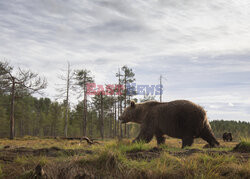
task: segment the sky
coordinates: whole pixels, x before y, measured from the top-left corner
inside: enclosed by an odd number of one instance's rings
[[[159,84],[159,76],[163,74],[163,101],[169,101],[179,99],[185,99],[190,100],[204,107],[208,114],[209,120],[217,120],[215,119],[250,121],[250,10],[250,2],[245,0],[145,0],[24,0],[0,0],[0,59],[9,61],[14,67],[27,68],[47,78],[48,84],[44,97],[54,98],[57,93],[55,89],[60,82],[58,76],[66,66],[68,60],[73,69],[87,69],[91,71],[97,84],[111,84],[117,82],[115,74],[120,66],[127,65],[135,72],[136,84],[141,85],[154,85]],[[155,98],[159,101],[159,95]],[[77,95],[73,93],[72,98]]]

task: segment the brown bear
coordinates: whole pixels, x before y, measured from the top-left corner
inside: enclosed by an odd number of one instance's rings
[[[152,101],[141,103],[136,104],[132,101],[129,107],[128,106],[119,118],[123,123],[133,122],[141,124],[141,128],[140,132],[138,136],[133,142],[140,141],[150,142],[154,135],[156,136],[157,142],[159,144],[165,143],[165,138],[163,135],[165,134],[171,137],[182,139],[182,148],[186,146],[190,146],[193,144],[194,138],[201,138],[209,143],[212,148],[220,143],[216,140],[209,123],[207,119],[205,110],[200,106],[189,101],[185,100],[175,100],[177,101],[165,102],[160,102]]]
[[[232,135],[229,131],[229,133],[225,132],[223,135],[223,141],[232,141]]]

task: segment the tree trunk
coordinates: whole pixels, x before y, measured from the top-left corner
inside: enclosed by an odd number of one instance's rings
[[[50,127],[51,127],[50,135],[53,136],[53,125],[52,122]]]
[[[14,110],[15,94],[15,78],[12,78],[12,83],[11,98],[11,102],[10,117],[10,139],[13,140],[15,135],[15,131],[14,116]]]
[[[125,80],[124,83],[125,81],[124,88],[124,110],[126,107],[126,103],[127,93],[126,86],[127,88],[126,83],[127,83],[126,78],[126,72],[124,75]],[[124,126],[125,129],[124,134],[126,138],[127,132],[127,126],[126,122]]]
[[[103,96],[102,91],[100,95],[101,95],[101,108],[100,123],[100,128],[101,138],[104,139],[104,127],[103,124],[104,126],[103,119],[103,112],[104,114],[103,106],[104,108],[103,103]]]
[[[112,125],[113,121],[111,120],[113,120],[112,115],[112,113],[111,113],[109,121],[109,136],[111,139],[113,135],[112,134]]]
[[[90,133],[89,131],[90,135],[90,138],[94,137],[93,136],[93,124],[92,117],[93,113],[92,115],[93,111],[91,111],[90,114]]]
[[[118,117],[117,124],[117,135],[119,139],[120,135],[119,132],[120,130],[120,123],[119,119],[120,113],[120,109],[119,105],[120,107],[119,102],[119,97],[118,95],[117,102],[117,119]]]
[[[123,134],[122,123],[120,121],[120,138],[123,138]],[[122,113],[122,97],[120,100],[120,116]]]
[[[117,134],[116,133],[117,126],[116,115],[117,117],[116,112],[116,100],[114,103],[114,135],[112,136],[116,137]]]
[[[65,117],[65,122],[64,133],[64,137],[66,137],[67,139],[68,133],[68,104],[66,104],[66,110],[65,114],[66,112]],[[66,103],[68,103],[67,101]]]
[[[127,135],[129,139],[130,137],[130,130],[131,124],[128,124],[127,127]],[[130,101],[130,95],[129,97],[129,103]]]
[[[21,137],[24,136],[24,130],[22,118],[20,120],[20,130],[21,128],[20,135]]]
[[[68,114],[69,112],[69,108],[68,110],[69,106],[69,87],[70,83],[69,85],[70,79],[70,75],[69,77],[70,73],[70,67],[68,62],[68,67],[67,78],[67,82],[66,97],[66,107],[65,122],[64,133],[64,137],[67,137],[68,135],[68,120],[69,114]]]
[[[83,136],[86,136],[87,120],[87,95],[86,80],[86,75],[84,78],[84,101],[83,108],[84,106],[83,113],[84,113],[83,116]]]
[[[18,122],[19,120],[18,125],[19,123],[18,130],[18,131],[16,135],[22,137],[23,136],[22,125],[22,118],[19,118]],[[17,121],[16,120],[16,122],[17,122]]]

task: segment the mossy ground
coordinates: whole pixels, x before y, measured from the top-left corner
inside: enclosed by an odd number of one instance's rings
[[[220,141],[222,147],[218,148],[213,148],[203,149],[205,142],[197,139],[192,147],[181,149],[181,140],[171,138],[166,140],[166,144],[157,147],[155,139],[148,144],[138,143],[132,144],[130,139],[125,139],[121,141],[115,140],[110,140],[100,141],[100,144],[88,145],[85,141],[81,142],[77,140],[47,139],[43,139],[28,137],[16,140],[0,139],[0,178],[31,178],[35,176],[35,169],[37,165],[42,166],[44,172],[43,177],[52,178],[131,178],[250,178],[250,151],[239,152],[232,150],[239,142],[243,142],[245,147],[249,145],[249,138],[242,141],[226,142]]]

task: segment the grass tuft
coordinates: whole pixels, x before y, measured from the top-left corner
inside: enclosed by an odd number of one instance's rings
[[[248,138],[241,138],[241,139],[240,143],[235,146],[233,150],[234,151],[238,152],[249,153],[250,151],[250,139]]]
[[[127,145],[119,144],[117,145],[118,149],[119,150],[124,153],[127,152],[136,152],[140,151],[149,150],[150,148],[147,144],[140,142],[136,143],[135,143]]]
[[[183,160],[183,165],[185,173],[185,176],[187,176],[187,178],[213,178],[220,177],[220,173],[221,167],[232,163],[236,161],[236,158],[233,156],[228,156],[216,154],[215,155],[201,154],[195,154]]]
[[[250,138],[246,137],[240,137],[240,142],[243,142],[250,143]]]

